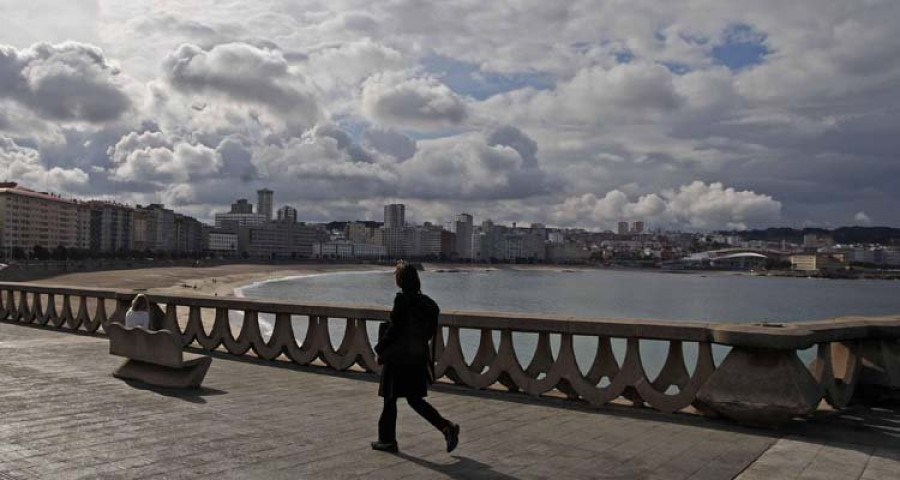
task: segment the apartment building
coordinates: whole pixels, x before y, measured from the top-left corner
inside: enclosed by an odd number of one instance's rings
[[[203,224],[193,217],[175,213],[174,216],[175,238],[175,251],[179,253],[190,254],[194,254],[202,252],[205,248]]]
[[[137,210],[141,219],[135,221],[135,231],[134,235],[136,248],[140,237],[144,250],[172,252],[176,250],[176,241],[175,214],[173,210],[167,209],[162,204],[151,204],[145,207],[138,205]]]
[[[86,203],[90,218],[90,249],[96,252],[105,252],[128,251],[133,249],[133,225],[135,209],[129,206],[113,202],[99,201],[91,201]]]
[[[61,246],[69,248],[89,248],[89,220],[86,209],[78,202],[47,193],[34,191],[20,186],[14,182],[2,182],[0,186],[0,246],[7,257],[15,247],[30,251],[37,245],[49,250]]]
[[[327,239],[327,234],[324,230],[298,223],[269,222],[263,225],[246,226],[238,229],[238,249],[240,253],[255,258],[310,258],[313,254],[313,245]]]

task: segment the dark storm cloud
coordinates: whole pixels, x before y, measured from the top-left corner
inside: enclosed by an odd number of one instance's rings
[[[0,45],[0,98],[8,98],[25,106],[45,119],[59,121],[80,121],[96,123],[106,122],[119,119],[133,104],[116,79],[119,72],[105,57],[100,49],[90,45],[74,42],[66,42],[54,45],[41,43],[23,50],[18,50],[12,47]]]

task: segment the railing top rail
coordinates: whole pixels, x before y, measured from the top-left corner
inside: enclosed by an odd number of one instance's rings
[[[141,292],[126,290],[119,290],[103,288],[80,287],[76,287],[61,285],[52,285],[17,282],[0,282],[0,290],[22,291],[35,293],[48,294],[52,293],[57,295],[88,296],[98,298],[114,299],[123,294],[131,296]]]
[[[900,338],[900,315],[880,317],[846,317],[812,322],[742,324],[711,322],[686,322],[643,319],[601,318],[499,312],[444,311],[440,316],[441,325],[476,329],[481,328],[506,329],[521,332],[567,333],[576,335],[638,338],[653,340],[675,340],[695,342],[706,342],[765,349],[805,349],[822,342],[849,341],[866,338]],[[379,322],[389,318],[390,309],[382,306],[335,304],[316,304],[256,299],[230,298],[193,294],[165,294],[144,292],[152,302],[209,308],[343,318],[356,318]],[[103,289],[21,283],[0,282],[0,290],[21,291],[48,294],[82,296],[129,301],[139,291],[119,289]]]

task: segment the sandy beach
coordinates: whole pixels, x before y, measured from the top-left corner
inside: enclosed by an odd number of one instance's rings
[[[71,273],[33,281],[30,283],[59,285],[79,287],[133,289],[166,294],[203,294],[220,296],[235,296],[235,289],[261,281],[308,274],[349,271],[368,271],[375,270],[390,271],[391,267],[380,265],[348,264],[308,264],[286,265],[256,264],[232,264],[206,267],[195,267],[183,266]],[[550,270],[571,271],[594,267],[575,266],[529,265],[440,264],[424,264],[425,271],[518,269],[525,270]]]
[[[390,267],[358,264],[348,265],[314,264],[282,265],[256,264],[233,264],[208,267],[168,267],[102,271],[65,274],[34,281],[30,283],[60,285],[82,287],[136,289],[155,293],[176,294],[195,293],[220,296],[234,296],[234,289],[260,281],[307,274],[346,271],[389,270]]]

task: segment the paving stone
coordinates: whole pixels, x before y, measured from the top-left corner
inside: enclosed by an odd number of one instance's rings
[[[19,479],[168,478],[172,479],[315,478],[580,478],[729,479],[741,474],[741,478],[859,478],[873,480],[900,478],[900,436],[900,416],[892,410],[854,412],[808,422],[781,432],[760,431],[687,415],[668,416],[619,407],[604,409],[587,408],[574,403],[493,392],[474,392],[440,384],[428,398],[446,417],[462,425],[461,446],[451,456],[445,453],[442,435],[400,401],[398,424],[399,456],[370,450],[368,443],[375,438],[382,401],[376,396],[377,384],[371,376],[312,367],[279,368],[272,362],[240,361],[217,355],[207,376],[204,390],[192,393],[136,388],[111,377],[110,373],[122,360],[109,355],[106,339],[0,322],[0,474]]]

